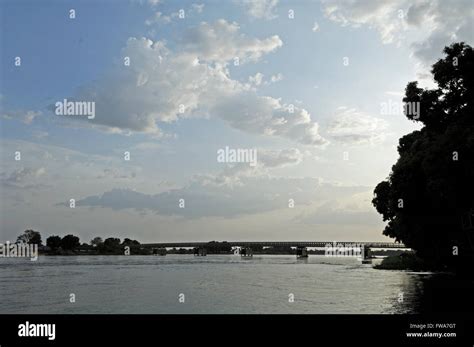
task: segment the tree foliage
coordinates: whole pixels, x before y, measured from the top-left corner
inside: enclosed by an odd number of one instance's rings
[[[384,234],[404,243],[416,250],[421,257],[427,258],[446,264],[453,254],[453,247],[458,247],[460,252],[468,252],[470,248],[469,232],[463,228],[462,219],[474,209],[474,112],[473,108],[474,94],[474,53],[471,47],[463,43],[456,43],[444,49],[445,57],[434,64],[431,71],[438,87],[434,89],[420,89],[416,81],[408,83],[403,101],[407,103],[419,103],[419,115],[406,112],[406,118],[423,124],[422,129],[403,136],[399,141],[398,151],[400,155],[387,180],[379,183],[374,190],[373,205],[388,223],[385,228]]]
[[[70,234],[63,237],[60,244],[62,249],[65,250],[73,250],[78,247],[80,246],[80,244],[79,237]]]
[[[90,241],[90,244],[95,247],[96,247],[103,243],[103,241],[101,237],[95,237],[94,239]]]
[[[46,245],[53,251],[57,250],[61,245],[61,237],[59,236],[49,236],[46,241]]]
[[[25,230],[23,234],[19,235],[17,238],[17,242],[20,243],[37,244],[38,246],[42,245],[42,243],[41,234],[37,231],[33,231],[35,230],[27,229],[29,230]]]

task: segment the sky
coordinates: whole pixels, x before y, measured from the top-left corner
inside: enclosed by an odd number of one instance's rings
[[[384,223],[371,204],[375,185],[386,178],[397,159],[398,138],[420,127],[405,118],[400,109],[406,83],[416,80],[424,87],[433,87],[429,67],[441,57],[443,46],[459,41],[474,44],[474,2],[469,0],[398,1],[340,0],[308,1],[260,0],[199,1],[137,0],[62,1],[0,0],[0,144],[0,241],[12,241],[27,228],[40,231],[43,236],[74,234],[86,243],[96,236],[130,238],[143,242],[249,240],[384,241]],[[226,149],[256,152],[256,164],[218,160],[218,152]],[[94,114],[60,114],[57,104],[65,101],[94,104]]]

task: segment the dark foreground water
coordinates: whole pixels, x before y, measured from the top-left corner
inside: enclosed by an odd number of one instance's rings
[[[298,260],[293,256],[256,256],[252,259],[242,259],[238,256],[224,255],[210,255],[206,257],[195,257],[191,255],[168,255],[163,257],[155,256],[42,256],[35,262],[25,259],[0,258],[0,313],[242,313],[414,313],[440,306],[439,297],[434,298],[430,287],[442,288],[445,296],[451,296],[446,280],[436,274],[377,270],[353,258],[330,258],[312,255],[308,260]],[[453,311],[464,310],[468,306],[456,307],[460,302],[451,303],[448,297],[441,304]],[[184,303],[179,302],[180,294],[184,294]],[[71,294],[75,294],[75,302],[70,302]]]

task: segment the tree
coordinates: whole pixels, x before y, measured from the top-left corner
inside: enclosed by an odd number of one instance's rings
[[[17,238],[17,243],[21,243],[19,242],[31,244],[36,244],[41,247],[42,243],[41,235],[39,232],[29,229],[25,230],[23,234],[19,235]]]
[[[46,245],[53,251],[58,249],[61,245],[61,237],[57,236],[49,236],[46,241]]]
[[[90,244],[95,247],[96,247],[103,243],[103,241],[101,237],[96,237],[92,240],[91,240]]]
[[[73,250],[78,247],[80,246],[79,237],[70,234],[65,236],[61,239],[61,244],[60,242],[61,247],[65,250]]]
[[[122,250],[120,244],[120,239],[118,238],[106,238],[101,246],[99,251],[107,253],[111,253],[118,254],[122,253]]]
[[[132,240],[128,238],[125,238],[122,243],[122,246],[138,246],[141,244],[136,240]]]
[[[467,254],[472,251],[468,234],[462,224],[463,216],[469,215],[474,210],[474,105],[474,53],[471,47],[463,43],[456,43],[444,49],[445,57],[434,64],[431,71],[438,86],[435,90],[418,88],[417,82],[408,83],[403,101],[408,105],[404,113],[409,120],[423,123],[423,128],[402,137],[399,141],[398,151],[400,155],[387,180],[379,183],[374,190],[373,205],[388,223],[383,233],[399,241],[416,250],[419,256],[440,265],[450,265],[457,247],[459,254]],[[408,106],[419,105],[419,113],[411,112]]]

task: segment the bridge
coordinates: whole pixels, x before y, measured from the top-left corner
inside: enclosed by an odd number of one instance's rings
[[[368,249],[408,249],[410,248],[401,243],[389,242],[370,242],[348,241],[221,241],[214,241],[220,244],[225,243],[233,247],[250,247],[254,246],[271,247],[286,246],[295,247],[318,248],[324,248],[328,246],[346,247],[363,246]],[[152,243],[142,244],[142,246],[152,248],[199,248],[209,246],[209,242],[164,242],[160,243]]]
[[[215,245],[226,245],[235,249],[243,257],[251,257],[253,253],[252,247],[291,247],[296,249],[296,254],[297,258],[308,258],[307,248],[322,248],[326,250],[327,254],[332,254],[334,255],[345,254],[348,249],[350,254],[355,254],[362,257],[363,261],[370,262],[371,254],[371,249],[410,249],[401,243],[389,242],[377,242],[333,241],[230,241],[232,242],[224,241],[220,242],[214,241],[209,242],[168,242],[141,244],[144,247],[153,249],[153,254],[165,255],[167,253],[166,248],[194,248],[194,255],[199,256],[207,256],[208,248],[212,248]]]

